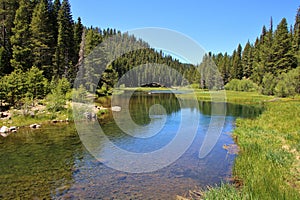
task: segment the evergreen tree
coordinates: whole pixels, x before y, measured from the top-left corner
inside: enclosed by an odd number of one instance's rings
[[[12,46],[12,55],[11,64],[14,69],[18,69],[27,70],[31,68],[32,64],[31,44],[30,41],[30,29],[31,15],[30,11],[31,9],[31,5],[30,1],[26,0],[20,0],[19,8],[17,9],[14,21],[14,28],[12,28],[13,35],[10,39]]]
[[[260,50],[259,55],[260,53],[260,63],[263,73],[267,73],[269,72],[275,75],[273,57],[274,57],[273,48],[273,24],[272,19],[271,17],[270,29],[267,31],[265,27],[263,29],[260,41]]]
[[[75,52],[77,56],[76,56],[74,61],[78,62],[79,56],[80,47],[82,39],[83,31],[84,28],[81,22],[81,19],[80,16],[75,24],[74,29],[74,36],[75,48]]]
[[[276,74],[280,74],[280,73],[289,71],[291,69],[296,67],[297,66],[297,62],[295,57],[293,54],[290,35],[288,31],[288,29],[287,22],[285,18],[283,18],[277,28],[274,34],[274,44],[273,42],[274,57],[273,55],[274,66],[276,69]]]
[[[51,33],[51,26],[49,26],[50,22],[50,17],[48,1],[46,0],[41,0],[36,6],[34,10],[30,28],[32,36],[31,42],[32,48],[33,60],[33,64],[41,70],[43,70],[47,79],[51,81],[52,74],[53,76],[52,63],[53,49],[51,49],[51,45],[54,39]]]
[[[252,75],[253,67],[253,49],[249,41],[248,41],[243,51],[242,56],[242,63],[243,73],[243,77],[248,78]]]
[[[293,31],[294,31],[293,34],[293,49],[296,56],[298,60],[298,63],[300,63],[300,6],[297,11],[295,22],[294,28]]]
[[[12,36],[13,20],[14,22],[15,13],[18,7],[18,1],[16,0],[0,0],[0,75],[7,74],[9,74],[12,70],[10,63],[10,59],[12,58],[12,54],[10,38]]]
[[[90,54],[92,50],[102,42],[102,37],[99,31],[98,30],[91,27],[91,28],[87,30],[85,41],[85,46],[84,51],[86,56]]]
[[[58,34],[57,47],[55,55],[55,75],[59,77],[67,77],[71,82],[70,78],[70,74],[73,70],[72,68],[75,55],[74,46],[74,34],[73,27],[74,23],[72,18],[70,5],[68,0],[64,0],[58,13]]]
[[[259,39],[257,38],[254,46],[253,55],[253,69],[252,73],[251,78],[254,82],[260,85],[262,82],[262,80],[264,72],[264,67],[261,63],[261,56],[260,51],[261,45]]]
[[[58,36],[58,13],[61,7],[61,3],[60,0],[55,0],[53,4],[51,0],[51,3],[49,3],[50,7],[49,11],[50,13],[50,24],[49,24],[52,28],[52,32],[54,40],[52,45],[51,46],[52,48],[56,48]]]
[[[242,47],[239,43],[237,50],[234,50],[232,58],[232,63],[231,70],[230,75],[231,73],[231,79],[242,79],[243,75],[243,71],[241,58],[242,48]]]

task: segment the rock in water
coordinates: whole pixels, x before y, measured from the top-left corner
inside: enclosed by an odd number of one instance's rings
[[[119,106],[115,106],[111,107],[111,110],[116,112],[120,112],[121,111],[121,107]]]
[[[16,132],[17,131],[17,127],[15,126],[11,126],[9,129],[10,132],[14,132],[12,131]]]
[[[30,128],[35,129],[40,128],[42,126],[38,124],[32,124],[31,123]]]
[[[8,133],[9,132],[9,128],[5,126],[2,126],[0,130],[0,133]]]

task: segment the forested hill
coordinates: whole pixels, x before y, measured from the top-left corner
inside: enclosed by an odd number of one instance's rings
[[[182,64],[177,60],[165,55],[150,48],[148,44],[134,37],[111,28],[100,29],[102,28],[85,27],[81,22],[81,19],[74,20],[71,11],[71,6],[68,0],[30,0],[0,0],[0,67],[1,83],[0,100],[13,103],[27,96],[31,98],[43,98],[46,94],[50,92],[51,88],[39,89],[39,92],[32,93],[30,87],[37,85],[48,87],[51,81],[56,82],[61,79],[66,79],[72,85],[77,73],[80,62],[88,56],[95,47],[101,43],[107,38],[117,35],[133,43],[141,43],[145,48],[122,56],[114,61],[108,68],[102,76],[98,86],[97,86],[101,93],[107,94],[109,89],[113,86],[120,77],[133,67],[141,64],[150,63],[157,63],[166,64],[176,69],[187,77],[193,77],[188,74],[194,74],[195,67],[190,65]],[[38,76],[40,77],[30,77],[29,74]]]
[[[257,90],[269,95],[289,96],[300,92],[300,79],[298,63],[300,63],[300,11],[297,12],[295,23],[290,27],[284,18],[275,29],[272,22],[268,28],[263,27],[262,33],[253,44],[248,42],[243,49],[241,45],[231,54],[209,54],[205,56],[200,66],[195,66],[181,63],[176,59],[150,48],[148,44],[134,37],[111,28],[86,27],[81,23],[81,19],[74,20],[71,11],[71,6],[68,0],[0,0],[0,89],[0,101],[14,104],[24,98],[43,98],[52,91],[54,86],[60,79],[62,84],[66,82],[72,85],[82,61],[91,53],[93,49],[107,38],[114,36],[122,37],[122,40],[143,46],[144,48],[127,53],[115,59],[107,68],[100,78],[99,84],[90,86],[96,88],[99,94],[110,94],[112,86],[133,67],[149,63],[165,64],[175,69],[192,84],[197,87],[213,89],[219,89],[223,88],[216,75],[220,74],[227,89],[242,90]],[[164,74],[159,81],[167,82],[171,85],[183,85],[183,77],[173,76],[174,80],[170,81],[170,74]],[[196,72],[198,68],[202,69],[210,63],[212,58],[217,65],[220,73],[214,71],[202,70],[203,78]],[[147,70],[145,74],[156,76],[160,71]],[[145,76],[136,81],[145,84],[149,77]],[[82,77],[88,81],[91,77]]]

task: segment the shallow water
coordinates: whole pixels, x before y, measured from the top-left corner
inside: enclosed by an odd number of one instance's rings
[[[227,104],[227,115],[222,133],[216,145],[207,157],[199,159],[199,149],[202,143],[211,118],[210,113],[212,103],[199,102],[199,108],[192,108],[187,104],[180,107],[178,100],[171,94],[154,94],[138,93],[130,98],[129,107],[131,118],[136,124],[144,126],[150,123],[156,116],[151,113],[149,118],[149,109],[152,105],[159,104],[164,106],[166,114],[165,124],[158,134],[146,139],[129,136],[123,133],[110,115],[100,121],[101,127],[109,139],[121,148],[132,152],[145,153],[157,150],[163,147],[172,140],[182,117],[188,117],[189,113],[197,114],[200,118],[196,136],[190,148],[175,162],[166,167],[150,173],[137,173],[133,174],[112,169],[106,166],[105,160],[99,161],[90,154],[82,143],[73,124],[66,125],[44,126],[38,130],[23,129],[7,138],[0,138],[0,199],[31,199],[35,198],[40,199],[157,199],[175,199],[176,195],[185,195],[191,189],[218,184],[231,176],[231,170],[235,156],[228,153],[222,146],[234,143],[230,134],[233,130],[236,117],[255,117],[261,112],[261,108]],[[102,151],[106,152],[104,156],[114,156],[115,152],[106,150],[106,144],[101,144]],[[137,136],[148,135],[136,129],[131,130]],[[87,127],[93,122],[86,122]],[[120,160],[121,163],[127,160]],[[126,95],[123,100],[126,101]]]

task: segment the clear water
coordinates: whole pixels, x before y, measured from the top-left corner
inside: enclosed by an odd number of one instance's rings
[[[23,129],[7,138],[0,138],[0,199],[123,199],[175,199],[176,195],[186,195],[190,189],[203,188],[209,185],[213,186],[230,177],[235,155],[228,154],[222,145],[234,143],[230,134],[233,130],[236,117],[256,117],[263,109],[255,107],[227,104],[227,114],[222,134],[212,152],[205,159],[199,159],[198,155],[210,118],[211,103],[199,102],[199,109],[187,107],[181,108],[173,94],[155,94],[139,93],[130,98],[130,111],[132,119],[138,124],[143,125],[148,124],[150,120],[148,111],[151,105],[159,103],[165,107],[167,115],[166,125],[158,135],[145,140],[129,136],[123,133],[114,122],[111,113],[100,120],[101,126],[111,141],[120,147],[135,152],[149,152],[160,148],[167,144],[175,135],[169,134],[171,130],[176,130],[182,113],[196,112],[200,116],[199,127],[195,140],[188,150],[175,162],[167,167],[154,172],[148,173],[133,174],[119,171],[110,168],[105,165],[105,161],[101,162],[97,160],[86,150],[79,137],[73,124],[67,125],[63,124],[54,126],[46,125],[38,130]],[[113,156],[114,152],[108,152]],[[136,134],[142,134],[137,131]]]

